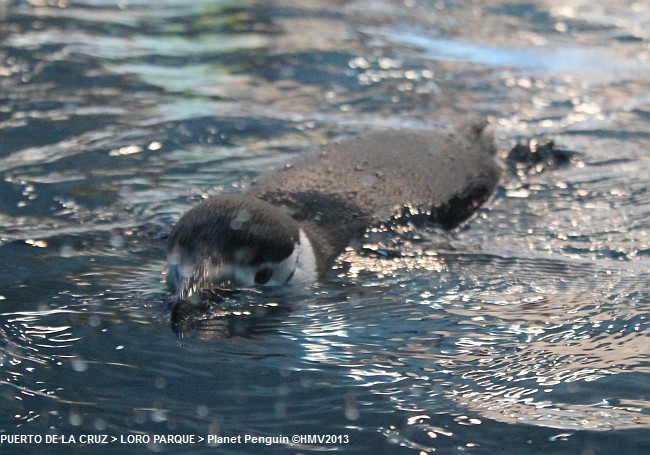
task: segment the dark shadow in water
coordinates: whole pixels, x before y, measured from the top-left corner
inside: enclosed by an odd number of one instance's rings
[[[203,290],[189,299],[175,298],[171,303],[170,323],[173,331],[181,337],[195,337],[203,339],[221,339],[235,337],[251,338],[275,332],[279,321],[283,320],[293,309],[289,298],[284,298],[276,292],[264,293],[258,290],[248,289],[231,289],[215,288]]]
[[[554,140],[549,138],[531,139],[523,143],[519,142],[512,148],[507,156],[506,161],[509,170],[512,174],[521,176],[538,174],[547,170],[551,170],[572,165],[582,160],[584,155],[576,151],[566,150],[561,149],[556,146]]]

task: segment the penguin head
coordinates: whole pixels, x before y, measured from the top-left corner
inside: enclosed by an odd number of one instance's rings
[[[201,202],[187,212],[177,223],[170,234],[168,246],[168,283],[174,291],[188,296],[197,291],[212,288],[250,288],[258,286],[279,286],[287,284],[310,283],[316,281],[316,263],[310,241],[297,222],[281,209],[254,197],[241,195],[221,195]]]

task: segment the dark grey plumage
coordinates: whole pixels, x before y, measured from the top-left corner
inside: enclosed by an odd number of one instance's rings
[[[288,215],[265,202],[247,195],[221,195],[203,201],[192,208],[176,223],[169,236],[169,244],[181,247],[201,257],[209,257],[216,262],[224,258],[228,260],[234,256],[236,251],[240,251],[246,247],[251,265],[266,262],[278,262],[290,255],[299,237],[299,226]]]
[[[387,221],[405,205],[429,215],[429,222],[451,230],[469,217],[490,195],[498,182],[501,170],[495,160],[496,149],[493,136],[487,128],[487,120],[468,122],[458,128],[441,129],[434,132],[394,131],[371,132],[328,145],[318,152],[306,155],[285,169],[262,177],[247,193],[276,205],[283,205],[305,229],[316,249],[320,276],[328,271],[336,258],[353,238],[361,236],[368,227]]]
[[[441,129],[431,132],[395,131],[372,132],[331,144],[314,153],[305,155],[283,169],[263,176],[243,195],[221,195],[202,202],[185,214],[173,229],[169,241],[170,251],[181,251],[181,262],[199,264],[207,259],[230,261],[243,250],[249,252],[242,265],[249,266],[261,263],[278,262],[286,260],[301,243],[299,232],[304,231],[313,251],[317,277],[322,278],[330,270],[336,258],[354,238],[360,238],[369,227],[387,221],[406,206],[428,217],[428,221],[447,229],[453,228],[469,217],[490,195],[498,182],[501,171],[495,160],[496,146],[485,121],[477,121],[455,128]]]

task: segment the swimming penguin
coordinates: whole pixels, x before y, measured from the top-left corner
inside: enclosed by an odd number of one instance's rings
[[[498,182],[501,170],[495,160],[496,148],[486,121],[482,120],[430,132],[396,131],[371,132],[333,143],[259,179],[243,194],[219,195],[203,201],[184,214],[171,231],[168,242],[168,284],[183,299],[210,287],[231,289],[313,283],[325,277],[337,258],[354,239],[360,239],[368,229],[399,215],[426,217],[427,221],[446,229],[454,228],[469,217],[490,195]]]

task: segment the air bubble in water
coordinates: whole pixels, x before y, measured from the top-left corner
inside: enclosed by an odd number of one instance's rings
[[[76,357],[70,360],[72,369],[77,372],[83,372],[87,370],[88,366],[87,362],[80,358]]]

